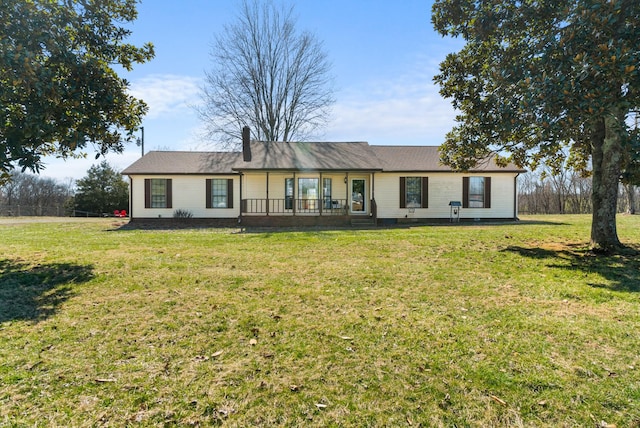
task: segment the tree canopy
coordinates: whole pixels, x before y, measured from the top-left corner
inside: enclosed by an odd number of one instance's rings
[[[246,0],[242,3],[237,20],[218,34],[211,50],[212,68],[207,74],[202,96],[204,104],[199,113],[206,125],[211,138],[229,147],[237,146],[241,138],[241,128],[249,125],[254,139],[266,141],[293,141],[306,139],[326,123],[334,100],[329,72],[331,67],[321,43],[310,32],[298,32],[293,14],[293,8],[278,8],[270,1]]]
[[[118,65],[130,71],[134,63],[144,63],[154,56],[153,46],[149,43],[140,48],[124,42],[131,32],[121,25],[136,19],[136,0],[3,0],[0,4],[0,178],[8,178],[8,172],[15,166],[37,172],[44,167],[43,157],[49,155],[64,157],[82,156],[88,144],[92,144],[98,156],[109,151],[122,152],[125,143],[135,140],[134,134],[147,110],[145,103],[128,95],[128,82],[118,76],[113,66]]]
[[[500,162],[512,161],[520,166],[534,168],[542,162],[558,170],[566,163],[577,170],[591,172],[593,179],[593,217],[591,239],[593,248],[607,251],[619,246],[615,222],[617,187],[623,174],[632,181],[637,175],[639,145],[636,133],[627,121],[629,114],[640,105],[640,3],[634,0],[604,0],[544,1],[498,0],[486,1],[436,0],[433,6],[432,22],[436,30],[446,36],[462,37],[467,43],[459,52],[449,54],[440,66],[440,74],[435,77],[443,96],[450,98],[459,113],[456,126],[448,135],[441,151],[442,162],[464,171],[491,153],[498,154]]]
[[[94,165],[87,171],[87,175],[77,181],[77,188],[75,196],[75,209],[79,211],[84,211],[99,214],[107,213],[111,214],[116,210],[120,210],[127,209],[129,205],[129,190],[128,185],[123,179],[119,172],[112,168],[106,161],[102,161],[99,165]]]

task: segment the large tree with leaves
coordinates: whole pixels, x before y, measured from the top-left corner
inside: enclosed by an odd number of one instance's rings
[[[93,166],[87,171],[87,175],[77,181],[77,189],[74,200],[75,209],[81,211],[100,214],[106,213],[110,214],[117,210],[127,209],[129,205],[129,190],[128,185],[123,179],[120,173],[113,168],[105,161]]]
[[[266,141],[293,141],[306,139],[326,123],[334,100],[330,74],[330,64],[320,42],[311,33],[297,31],[292,8],[278,7],[272,1],[246,0],[241,3],[240,12],[236,21],[226,27],[216,38],[211,50],[213,69],[207,72],[203,95],[203,105],[199,112],[212,139],[229,147],[237,146],[241,140],[241,128],[249,125],[254,139]]]
[[[134,63],[142,63],[151,59],[154,54],[151,43],[139,48],[125,42],[131,31],[122,25],[136,18],[136,0],[3,0],[0,4],[0,178],[6,178],[14,166],[38,172],[44,165],[43,156],[56,155],[61,157],[82,156],[88,145],[92,145],[98,156],[109,151],[121,152],[125,143],[135,139],[133,134],[147,110],[147,105],[128,94],[128,82],[118,76],[113,66],[118,65],[129,71]]]
[[[637,166],[638,140],[626,120],[630,111],[640,105],[640,3],[636,0],[575,0],[571,1],[495,0],[479,1],[457,0],[435,0],[431,22],[440,34],[463,38],[467,44],[458,52],[449,54],[440,67],[440,74],[435,77],[443,96],[452,98],[454,107],[459,110],[458,125],[448,134],[440,156],[445,163],[463,170],[492,153],[499,153],[501,161],[511,160],[521,166],[535,167],[543,161],[551,167],[561,168],[567,160],[572,167],[592,173],[593,182],[593,212],[591,243],[594,250],[611,251],[620,247],[615,221],[618,183],[622,177],[634,178]]]

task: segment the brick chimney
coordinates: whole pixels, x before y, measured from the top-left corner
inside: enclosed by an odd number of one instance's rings
[[[243,160],[246,162],[250,162],[251,160],[250,135],[250,129],[248,126],[244,126],[242,130],[242,144]]]

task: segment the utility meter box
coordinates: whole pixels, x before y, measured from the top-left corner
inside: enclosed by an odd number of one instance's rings
[[[462,205],[460,201],[451,201],[449,202],[450,210],[450,222],[452,223],[456,222],[455,223],[459,222],[460,218],[460,212],[462,208]]]

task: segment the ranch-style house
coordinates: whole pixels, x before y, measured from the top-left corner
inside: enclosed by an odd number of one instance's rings
[[[150,151],[123,171],[130,181],[130,217],[132,222],[169,221],[177,216],[186,221],[211,225],[229,226],[233,225],[254,226],[366,225],[423,222],[517,220],[517,176],[524,171],[512,165],[502,168],[490,160],[465,173],[455,172],[439,163],[438,146],[379,146],[361,142],[271,142],[251,141],[246,127],[243,131],[243,152],[198,152]]]

